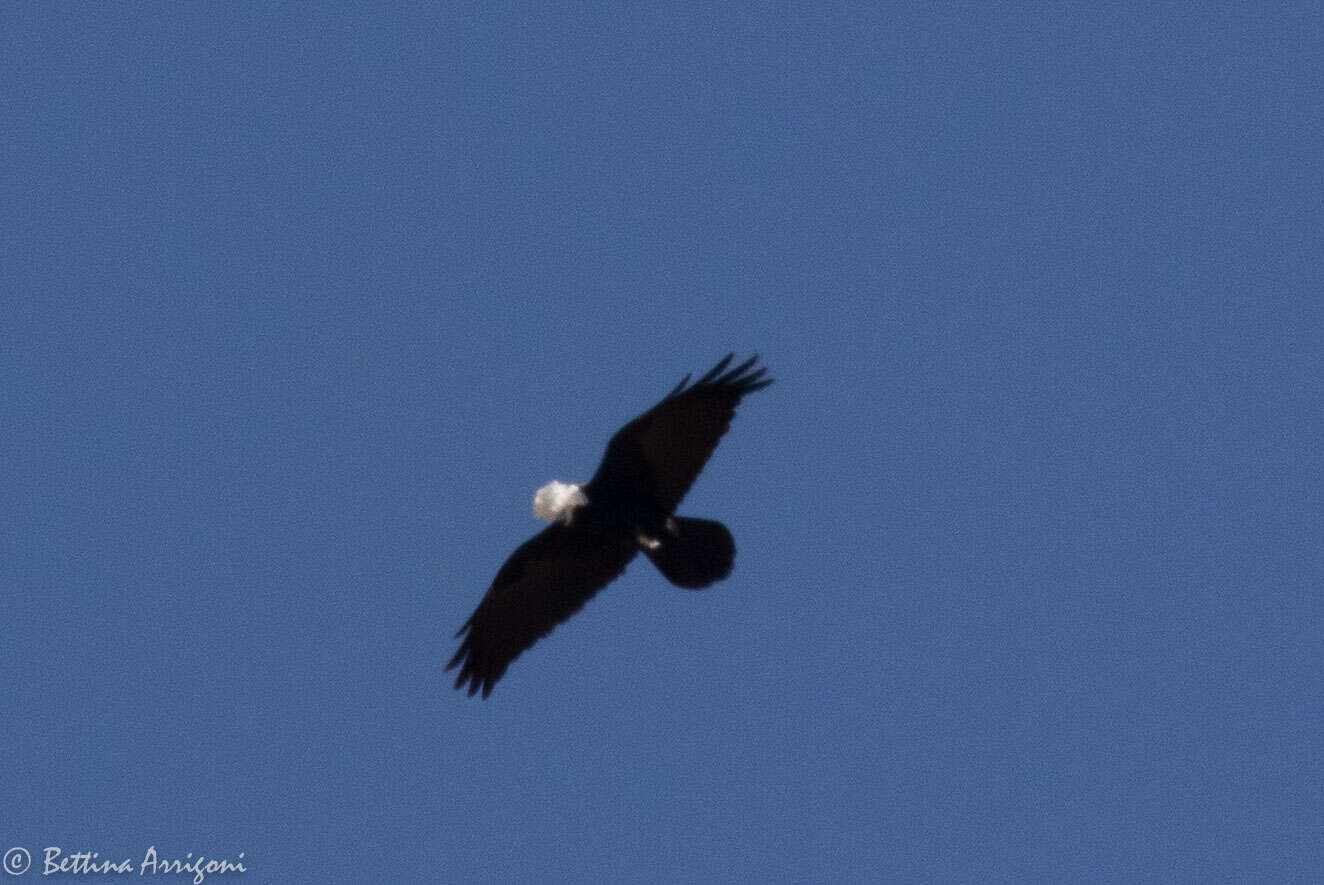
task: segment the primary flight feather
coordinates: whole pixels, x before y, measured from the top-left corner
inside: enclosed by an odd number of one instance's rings
[[[611,439],[597,471],[586,485],[553,482],[539,489],[534,499],[534,515],[550,521],[550,526],[521,545],[504,563],[481,602],[457,634],[463,641],[445,669],[461,668],[454,687],[487,696],[515,658],[582,607],[597,592],[619,575],[641,549],[671,583],[690,589],[701,589],[730,575],[736,546],[727,528],[716,521],[674,516],[675,510],[724,435],[743,396],[772,384],[764,368],[755,368],[757,355],[730,369],[731,353],[692,384],[688,375],[656,405],[621,428]]]

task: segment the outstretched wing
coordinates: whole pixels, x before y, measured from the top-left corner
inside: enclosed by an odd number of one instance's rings
[[[594,490],[609,487],[617,494],[651,497],[668,512],[673,512],[696,479],[729,426],[742,397],[772,384],[772,378],[763,378],[767,368],[754,369],[757,355],[728,370],[733,354],[729,354],[691,385],[688,374],[661,402],[623,427],[609,442],[603,461],[588,488],[591,501]]]
[[[522,544],[506,561],[475,611],[456,635],[464,640],[445,670],[462,665],[454,687],[461,689],[467,684],[469,697],[481,690],[485,699],[512,661],[524,651],[581,608],[599,590],[619,575],[638,551],[629,536],[609,537],[574,526],[556,523]]]

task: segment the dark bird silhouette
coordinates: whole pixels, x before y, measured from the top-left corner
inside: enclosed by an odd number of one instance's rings
[[[456,634],[464,639],[445,669],[461,666],[454,687],[486,697],[514,659],[582,607],[596,593],[620,574],[641,549],[672,584],[697,591],[729,576],[736,548],[731,534],[721,522],[673,515],[675,510],[724,435],[743,396],[772,384],[764,368],[755,368],[757,355],[729,370],[730,354],[691,385],[689,374],[652,408],[628,423],[612,437],[596,473],[586,485],[551,482],[535,493],[534,514],[552,524],[520,546],[504,563],[475,611]]]

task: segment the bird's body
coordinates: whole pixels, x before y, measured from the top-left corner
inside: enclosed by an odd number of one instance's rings
[[[459,632],[464,641],[446,668],[462,665],[455,686],[486,697],[513,659],[584,605],[598,590],[617,577],[641,550],[677,586],[698,590],[730,575],[736,548],[728,530],[719,522],[675,516],[674,512],[727,429],[742,396],[771,384],[763,369],[752,370],[757,356],[728,371],[730,354],[690,386],[688,376],[658,404],[626,425],[612,438],[596,474],[584,485],[552,482],[537,491],[533,513],[552,524],[519,547],[501,567],[481,603]]]

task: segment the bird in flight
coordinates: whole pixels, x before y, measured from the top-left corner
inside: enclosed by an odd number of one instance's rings
[[[685,589],[702,589],[730,575],[736,550],[731,534],[721,522],[673,515],[675,510],[724,435],[743,396],[772,384],[764,368],[755,368],[757,355],[730,369],[730,354],[692,384],[687,376],[657,404],[625,425],[611,438],[595,475],[584,485],[553,481],[536,491],[533,513],[551,525],[518,547],[499,570],[481,602],[456,635],[463,640],[445,670],[461,666],[454,687],[487,697],[513,660],[581,608],[596,593],[619,575],[641,550],[670,582]]]

